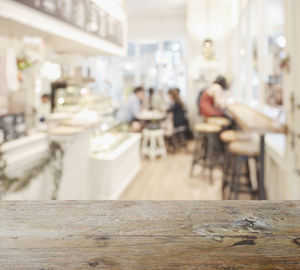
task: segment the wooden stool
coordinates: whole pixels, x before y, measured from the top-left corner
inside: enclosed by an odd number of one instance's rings
[[[213,124],[223,127],[221,128],[226,128],[230,126],[231,125],[231,121],[228,119],[224,117],[208,117],[206,120],[207,123]]]
[[[222,127],[218,125],[207,123],[199,123],[195,125],[194,130],[196,134],[195,136],[196,140],[196,144],[194,152],[190,175],[192,178],[194,170],[194,166],[202,161],[203,161],[203,168],[209,168],[210,172],[210,179],[212,176],[212,171],[214,164],[214,154],[216,153],[214,148],[217,144],[214,143],[218,140],[218,136],[222,129]]]
[[[248,142],[253,140],[253,134],[247,132],[231,130],[224,130],[220,135],[220,139],[221,141],[224,145],[224,155],[223,168],[222,189],[222,193],[223,199],[226,199],[225,190],[229,183],[232,179],[232,161],[233,155],[229,152],[228,147],[229,144],[237,141]]]
[[[164,139],[164,131],[161,129],[154,130],[144,129],[143,132],[142,154],[143,156],[147,156],[152,160],[153,160],[158,156],[160,156],[165,157],[167,152],[166,153],[166,149]]]
[[[232,195],[236,201],[238,198],[239,193],[247,193],[251,194],[252,199],[258,194],[257,190],[254,190],[251,179],[251,175],[249,165],[249,161],[252,157],[256,162],[256,173],[258,170],[259,144],[252,142],[233,142],[229,144],[228,148],[230,155],[231,153],[234,157],[235,162],[234,166],[234,170],[230,187],[230,194],[229,199],[232,199]],[[246,177],[246,183],[244,184],[241,183],[242,177]],[[246,173],[243,173],[243,164],[246,168]]]
[[[254,135],[252,133],[241,131],[230,130],[226,130],[221,133],[220,136],[221,141],[227,144],[232,142],[239,141],[250,141],[254,139]]]

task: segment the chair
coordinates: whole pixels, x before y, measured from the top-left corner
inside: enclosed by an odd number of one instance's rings
[[[218,125],[222,127],[223,129],[229,127],[231,125],[231,121],[227,118],[223,117],[208,117],[207,119],[206,117],[206,122],[212,124]]]

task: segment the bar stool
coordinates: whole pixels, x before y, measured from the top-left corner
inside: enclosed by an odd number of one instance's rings
[[[218,125],[222,127],[222,128],[226,128],[230,126],[231,125],[231,121],[227,118],[223,117],[208,117],[207,119],[206,117],[206,122],[212,124]]]
[[[232,195],[235,200],[237,200],[240,193],[246,193],[251,194],[251,198],[254,199],[254,197],[258,195],[258,191],[254,189],[251,179],[251,175],[249,165],[249,161],[251,158],[255,160],[256,164],[256,174],[258,167],[259,147],[258,143],[250,142],[233,142],[229,144],[228,149],[230,153],[234,156],[235,163],[234,166],[234,170],[230,187],[230,194],[229,199],[232,199]],[[246,183],[242,183],[241,181],[243,177],[246,179]],[[246,168],[246,173],[243,172],[243,164]]]
[[[144,129],[143,132],[142,153],[143,156],[147,156],[152,160],[154,160],[159,156],[165,157],[167,153],[165,144],[164,139],[164,130],[160,129],[151,130],[149,129]]]
[[[241,131],[231,130],[224,130],[220,135],[220,139],[221,141],[224,145],[224,156],[223,169],[222,190],[223,199],[226,199],[225,190],[228,185],[230,179],[231,180],[232,178],[232,156],[229,151],[228,149],[228,145],[233,142],[239,141],[240,142],[248,142],[253,140],[253,134],[251,133]]]
[[[193,176],[194,168],[196,164],[201,163],[204,168],[208,168],[210,171],[210,178],[212,178],[212,170],[216,162],[213,160],[219,158],[216,154],[215,148],[218,144],[218,136],[222,129],[222,127],[218,125],[214,124],[206,123],[197,123],[194,128],[196,141],[196,143],[193,158],[190,174],[190,178]]]
[[[222,130],[226,130],[227,129],[231,126],[231,122],[228,118],[224,117],[208,117],[207,119],[206,117],[206,122],[209,123],[218,125],[222,127]],[[219,153],[220,154],[219,157],[220,160],[224,159],[225,153],[225,146],[223,142],[218,137],[219,142],[218,143],[219,148],[217,150]]]

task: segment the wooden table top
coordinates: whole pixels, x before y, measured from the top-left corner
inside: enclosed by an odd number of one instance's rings
[[[286,134],[287,130],[286,126],[281,124],[273,119],[253,108],[244,104],[235,104],[227,106],[227,110],[237,122],[244,130],[258,133],[262,135],[269,133],[277,133]]]
[[[188,201],[158,202],[108,201],[90,202],[86,201],[44,202],[1,201],[0,206],[0,270],[50,270],[123,269],[133,270],[150,269],[248,269],[300,269],[300,202],[240,201]]]

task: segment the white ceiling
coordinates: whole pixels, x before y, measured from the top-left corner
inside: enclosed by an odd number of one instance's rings
[[[173,9],[184,8],[185,4],[186,4],[187,0],[127,0],[127,5],[128,11],[129,13],[133,12],[148,11],[162,9]]]
[[[161,18],[170,15],[176,16],[183,15],[185,20],[183,24],[187,25],[190,32],[199,38],[204,36],[216,39],[228,34],[231,29],[237,25],[239,16],[239,5],[248,3],[247,1],[241,0],[127,0],[127,5],[129,16],[129,20],[132,20],[136,23],[140,24],[141,21],[150,19],[151,17],[153,21],[157,20],[157,14]],[[270,31],[274,28],[275,33],[283,25],[283,0],[266,0],[266,22]],[[253,23],[257,21],[255,19],[256,5],[257,1],[250,1],[253,7],[253,11],[251,15]],[[257,30],[257,26],[255,26],[254,32]],[[246,14],[244,11],[242,14]]]

